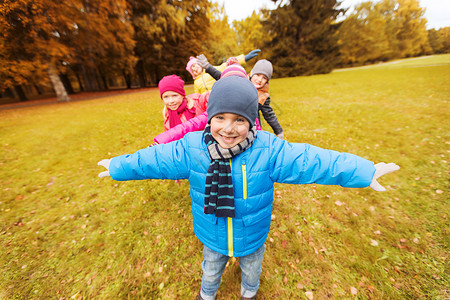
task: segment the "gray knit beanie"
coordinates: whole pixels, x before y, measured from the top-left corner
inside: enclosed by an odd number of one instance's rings
[[[268,80],[270,80],[272,76],[273,70],[272,63],[269,61],[265,59],[263,59],[257,61],[250,73],[250,78],[255,74],[262,74],[266,76],[267,76]]]
[[[214,83],[209,98],[207,111],[208,115],[208,123],[210,123],[212,117],[221,113],[234,113],[245,117],[249,122],[251,126],[255,125],[255,121],[257,117],[258,107],[258,93],[254,85],[248,79],[237,76],[228,76],[221,79]]]

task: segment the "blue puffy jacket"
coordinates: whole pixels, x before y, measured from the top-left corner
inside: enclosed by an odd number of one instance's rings
[[[203,213],[205,182],[210,160],[206,146],[202,138],[202,132],[193,132],[188,134],[181,140],[140,150],[133,154],[119,156],[111,159],[109,171],[113,179],[121,181],[126,180],[157,179],[188,179],[190,183],[190,191],[194,231],[199,240],[208,247],[225,255],[238,257],[250,254],[263,245],[267,237],[270,227],[273,200],[274,182],[297,184],[308,184],[312,183],[350,187],[367,187],[371,182],[375,169],[373,163],[356,155],[323,149],[307,144],[289,143],[266,131],[259,131],[253,145],[249,149],[231,159],[235,202],[235,218],[218,218],[213,215]]]

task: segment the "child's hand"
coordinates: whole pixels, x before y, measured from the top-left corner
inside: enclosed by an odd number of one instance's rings
[[[204,54],[203,54],[196,56],[199,65],[204,69],[206,69],[209,65],[209,63],[207,59]]]
[[[253,58],[257,56],[261,50],[259,49],[255,49],[249,52],[249,53],[245,55],[245,60],[246,62]]]
[[[105,171],[98,174],[99,177],[101,178],[105,177],[110,176],[109,171],[110,159],[104,159],[100,161],[99,161],[97,165],[105,167],[108,171]]]
[[[371,183],[370,186],[373,190],[378,191],[385,191],[386,189],[377,182],[377,179],[382,176],[389,173],[396,171],[400,169],[400,167],[394,163],[387,163],[389,164],[383,163],[377,163],[379,164],[375,164],[376,171],[374,175]]]

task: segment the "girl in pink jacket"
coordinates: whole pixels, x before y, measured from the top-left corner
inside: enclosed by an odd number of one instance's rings
[[[184,82],[178,75],[170,75],[162,78],[158,84],[161,98],[164,102],[163,116],[164,118],[164,127],[165,131],[191,119],[205,112],[208,105],[208,101],[209,93],[207,96],[196,93],[186,96],[184,88]]]

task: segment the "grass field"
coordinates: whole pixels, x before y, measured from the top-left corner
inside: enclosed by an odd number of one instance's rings
[[[271,95],[273,106],[290,142],[303,142],[330,149],[357,154],[376,162],[395,162],[401,166],[400,171],[384,176],[379,182],[389,189],[382,193],[368,189],[350,189],[333,186],[307,185],[300,186],[277,184],[272,224],[263,265],[259,299],[337,299],[446,299],[450,298],[449,257],[449,174],[448,159],[450,147],[450,55],[441,55],[361,68],[341,70],[325,75],[271,80]],[[104,169],[96,165],[100,159],[133,152],[150,144],[153,137],[162,131],[162,102],[157,91],[98,99],[0,111],[0,299],[194,299],[200,288],[201,274],[202,246],[193,233],[188,181],[176,182],[157,180],[121,182],[96,177]],[[239,299],[240,271],[236,259],[231,259],[223,277],[217,299]]]

